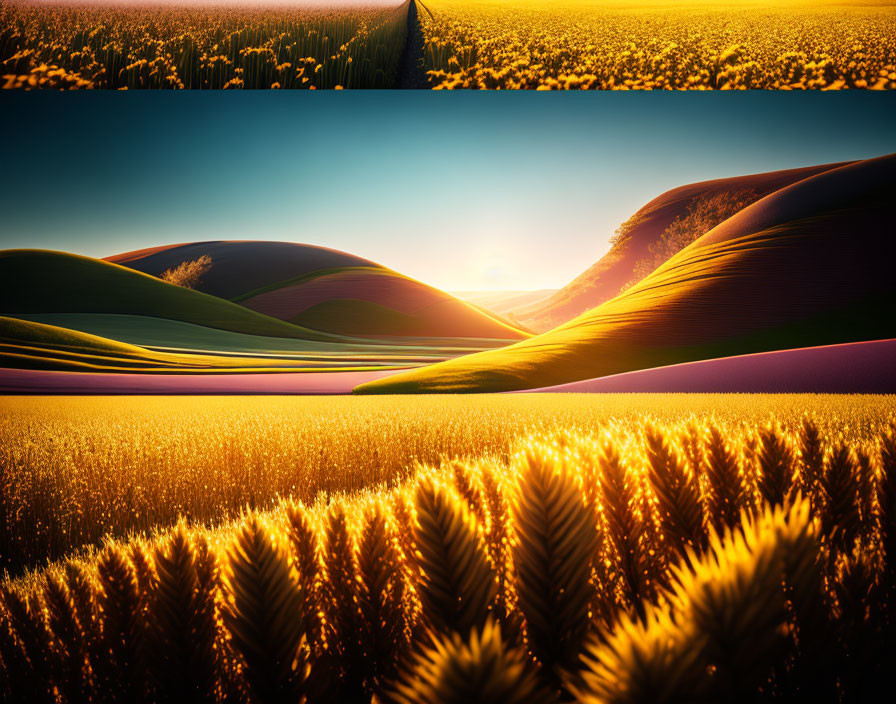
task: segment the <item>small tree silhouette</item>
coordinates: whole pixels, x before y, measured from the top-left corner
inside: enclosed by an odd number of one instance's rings
[[[621,290],[625,290],[644,278],[673,256],[719,224],[754,202],[763,195],[752,189],[745,189],[734,191],[726,191],[700,196],[691,203],[686,214],[676,216],[657,241],[649,245],[649,255],[637,261],[634,266],[632,279],[623,286]]]
[[[159,278],[170,283],[187,288],[195,289],[201,281],[202,276],[209,271],[212,265],[212,260],[210,256],[206,255],[202,256],[194,260],[183,262],[176,267],[168,269],[161,274]]]

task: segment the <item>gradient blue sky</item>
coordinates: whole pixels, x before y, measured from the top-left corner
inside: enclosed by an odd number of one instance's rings
[[[603,254],[616,227],[647,201],[669,188],[699,180],[896,153],[896,93],[594,93],[584,94],[379,92],[286,93],[0,94],[0,124],[4,137],[0,178],[0,246],[60,249],[98,257],[158,244],[211,239],[269,239],[307,242],[350,251],[447,290],[526,289],[563,286]]]

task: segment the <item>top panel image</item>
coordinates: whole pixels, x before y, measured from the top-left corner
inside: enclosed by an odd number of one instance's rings
[[[812,89],[896,89],[896,2],[880,0],[717,0],[425,0],[192,0],[43,2],[36,0],[5,0],[0,7],[0,76],[5,89],[393,89]]]

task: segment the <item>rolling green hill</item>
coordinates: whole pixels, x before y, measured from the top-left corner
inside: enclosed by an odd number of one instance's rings
[[[130,345],[167,352],[190,352],[204,354],[264,356],[293,360],[328,361],[334,367],[356,364],[403,364],[414,365],[434,362],[495,347],[492,340],[403,339],[390,343],[381,340],[368,342],[320,342],[242,334],[176,321],[144,316],[113,314],[57,313],[53,314],[18,314],[17,318],[72,331],[79,331],[101,338],[111,338]]]
[[[227,300],[238,300],[254,293],[282,286],[287,281],[327,269],[358,266],[380,267],[373,262],[338,250],[301,243],[273,241],[239,241],[216,240],[159,246],[110,256],[106,260],[156,277],[184,262],[208,255],[213,263],[197,284],[196,289]]]
[[[502,349],[474,354],[359,386],[355,393],[479,392],[535,388],[670,364],[753,352],[896,337],[896,282],[891,273],[896,256],[892,205],[896,200],[896,155],[842,166],[785,187],[757,201],[709,232],[622,294],[554,330]]]
[[[117,255],[106,260],[156,276],[183,263],[207,256],[209,264],[195,283],[195,289],[226,299],[262,314],[322,332],[349,337],[384,337],[479,338],[504,342],[528,337],[528,333],[490,313],[468,304],[444,292],[378,264],[344,252],[301,243],[254,241],[209,241],[159,247]]]
[[[0,316],[0,367],[51,371],[191,374],[258,373],[322,371],[361,371],[422,363],[419,359],[390,359],[386,356],[370,357],[341,355],[334,358],[323,356],[251,356],[172,352],[148,349],[62,327],[26,320]]]
[[[66,328],[0,316],[0,343],[7,344],[53,347],[74,351],[118,355],[139,355],[146,351],[137,346]]]
[[[154,277],[108,262],[67,253],[43,250],[8,250],[0,252],[0,286],[2,290],[0,313],[7,315],[49,313],[107,313],[144,316],[174,320],[237,333],[301,340],[333,341],[332,336],[305,329],[201,292],[168,284]]]

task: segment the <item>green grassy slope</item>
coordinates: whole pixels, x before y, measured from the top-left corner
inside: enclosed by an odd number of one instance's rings
[[[425,336],[432,326],[428,316],[407,314],[369,301],[345,299],[338,299],[317,304],[291,319],[293,323],[326,332],[336,333],[348,329],[359,335],[390,336]]]
[[[348,299],[339,299],[318,303],[289,320],[298,325],[335,334],[343,334],[350,329],[354,335],[365,336],[432,337],[439,327],[440,308],[454,305],[452,301],[443,301],[444,305],[426,309],[414,314],[406,313],[369,301]],[[519,328],[514,328],[511,323],[502,321],[485,311],[478,311],[499,323],[489,327],[493,335],[505,334],[504,338],[496,337],[490,339],[506,341],[512,333],[517,340],[520,336],[513,333]]]
[[[16,344],[63,348],[74,351],[95,352],[105,354],[140,354],[144,352],[140,347],[115,340],[62,327],[0,316],[0,342],[7,344]]]
[[[135,270],[158,276],[167,269],[206,254],[211,258],[211,265],[196,284],[197,289],[286,321],[293,321],[294,315],[275,312],[255,298],[285,289],[293,289],[287,294],[300,301],[304,286],[314,287],[329,276],[339,279],[340,275],[359,274],[355,280],[344,280],[342,288],[333,280],[334,317],[328,319],[319,314],[308,316],[321,322],[320,330],[346,336],[375,335],[459,338],[470,337],[517,340],[527,336],[525,332],[487,312],[470,306],[434,288],[371,261],[343,252],[301,243],[262,241],[210,241],[158,247],[114,256],[106,260]],[[390,286],[407,300],[419,302],[419,309],[448,298],[451,302],[431,312],[427,322],[422,314],[404,318],[400,311],[390,310],[389,302],[379,299],[384,282],[376,277],[386,277]],[[377,309],[361,304],[352,309],[354,303],[363,301],[381,305]],[[399,324],[403,318],[408,323],[405,328]]]
[[[307,351],[340,350],[343,344],[244,334],[179,321],[140,315],[89,313],[46,313],[42,314],[17,315],[23,319],[79,331],[143,347],[166,348],[231,353],[237,352],[297,354]]]
[[[182,354],[148,349],[93,335],[52,325],[0,316],[0,367],[62,371],[147,373],[224,373],[321,371],[341,369],[357,371],[383,367],[387,362],[383,360],[366,360],[362,358],[303,358],[229,356],[210,354]],[[393,364],[405,365],[393,360]]]
[[[166,270],[206,255],[212,259],[212,265],[197,284],[197,290],[233,301],[259,291],[279,286],[281,282],[320,270],[352,266],[380,267],[373,262],[342,251],[301,243],[274,241],[224,241],[218,240],[167,245],[106,257],[108,261],[158,277]]]
[[[467,338],[502,340],[517,340],[529,336],[528,332],[490,312],[465,302],[412,278],[382,267],[366,267],[353,266],[323,269],[274,283],[232,300],[249,308],[296,324],[336,335],[355,337],[373,336]],[[315,302],[295,315],[282,312],[290,307],[282,301],[271,308],[270,294],[277,294],[301,302],[307,295]],[[412,314],[393,307],[396,295],[416,309]],[[320,286],[326,287],[329,300],[319,301]]]
[[[181,322],[150,317],[115,314],[62,314],[17,315],[21,319],[81,332],[146,348],[162,348],[166,351],[192,351],[229,354],[258,355],[308,359],[331,359],[336,363],[360,359],[386,361],[431,362],[494,347],[495,343],[487,340],[403,339],[394,344],[384,340],[333,342],[323,342],[240,334]]]
[[[255,312],[233,303],[200,292],[171,285],[151,276],[108,262],[60,252],[41,250],[8,250],[0,252],[0,285],[2,292],[2,314],[62,313],[108,313],[149,316],[170,319],[243,334],[310,340],[328,340],[333,338]]]
[[[479,392],[534,388],[680,362],[770,350],[891,337],[896,336],[896,286],[891,269],[895,251],[892,203],[896,197],[896,157],[892,156],[842,167],[782,189],[750,206],[687,247],[638,284],[617,297],[554,330],[505,348],[471,355],[360,386],[356,393]]]

